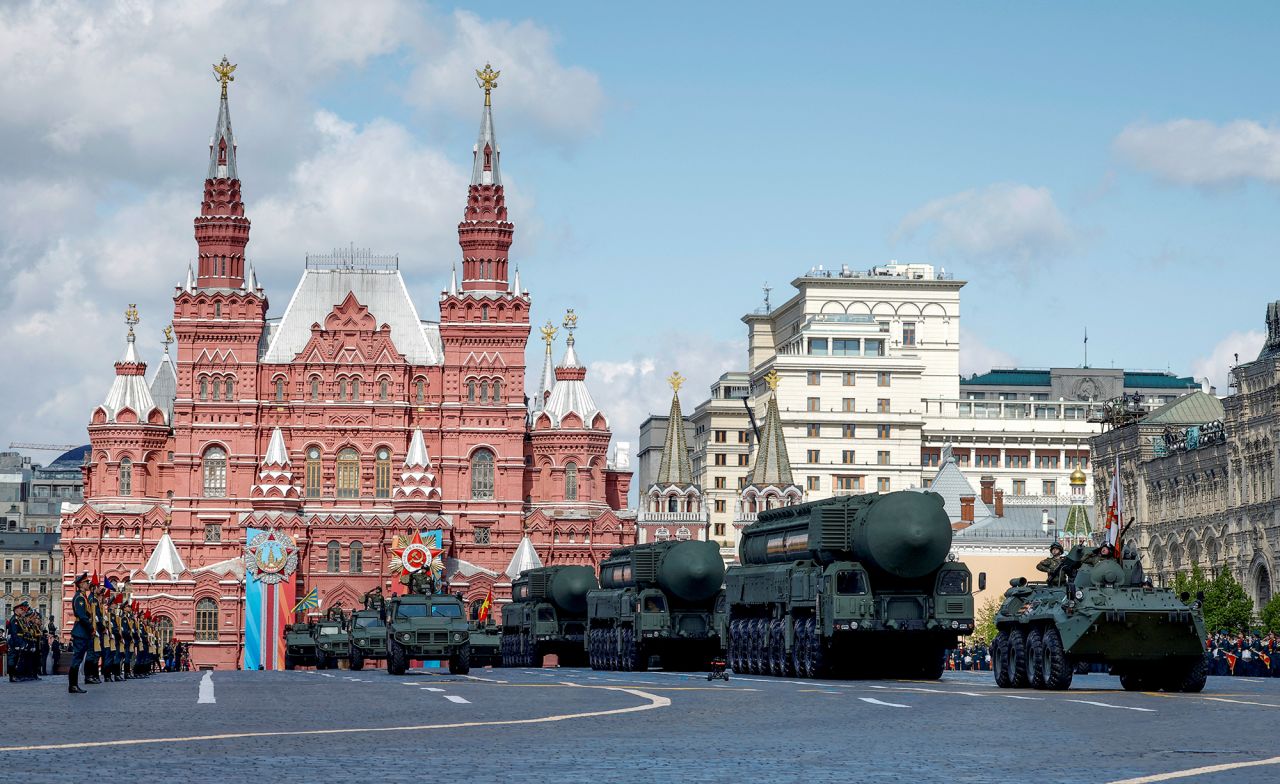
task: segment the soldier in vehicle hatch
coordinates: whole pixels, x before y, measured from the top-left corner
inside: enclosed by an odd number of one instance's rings
[[[1063,547],[1059,542],[1055,541],[1049,547],[1050,556],[1042,560],[1036,565],[1038,570],[1047,574],[1047,582],[1051,585],[1057,584],[1060,580],[1063,563]]]
[[[1094,565],[1102,561],[1113,557],[1112,549],[1108,544],[1104,544],[1099,547],[1091,551],[1082,561],[1082,565]]]

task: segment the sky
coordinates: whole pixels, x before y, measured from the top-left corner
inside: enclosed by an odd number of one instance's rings
[[[423,318],[438,318],[437,300],[460,253],[456,236],[483,99],[472,74],[488,61],[503,74],[492,99],[518,263],[537,323],[577,310],[577,348],[597,402],[611,418],[615,439],[634,442],[645,415],[669,408],[671,370],[687,375],[684,404],[691,411],[720,372],[746,367],[744,314],[761,305],[766,282],[776,304],[790,296],[790,281],[814,266],[867,268],[892,261],[934,264],[969,282],[962,291],[962,368],[1079,366],[1087,328],[1090,364],[1208,377],[1223,394],[1234,355],[1252,360],[1263,342],[1265,304],[1280,297],[1274,254],[1280,234],[1280,50],[1273,45],[1280,7],[1272,3],[1010,3],[482,3],[102,2],[0,2],[0,271],[0,329],[9,381],[0,386],[0,448],[9,442],[84,443],[89,412],[104,398],[124,342],[123,310],[138,303],[140,353],[155,366],[174,291],[196,254],[191,221],[197,215],[219,94],[210,66],[225,54],[239,66],[229,92],[244,199],[253,226],[248,253],[278,317],[300,276],[305,256],[349,244],[395,254]],[[529,351],[531,386],[542,364],[536,338]]]

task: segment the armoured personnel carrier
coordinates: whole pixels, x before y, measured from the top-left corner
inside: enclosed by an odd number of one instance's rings
[[[505,666],[541,666],[544,655],[555,654],[562,665],[579,666],[586,663],[584,643],[587,618],[587,594],[599,586],[595,572],[590,566],[552,566],[523,571],[512,583],[512,601],[502,610],[502,659]]]
[[[1204,688],[1208,671],[1204,645],[1206,631],[1200,607],[1204,596],[1175,595],[1173,591],[1154,587],[1145,579],[1136,552],[1129,550],[1120,559],[1078,544],[1065,554],[1060,566],[1047,582],[1029,582],[1024,578],[1013,579],[995,619],[998,632],[992,646],[993,673],[998,686],[1009,688],[1068,689],[1077,665],[1105,664],[1127,690],[1198,692]]]
[[[385,660],[387,656],[387,642],[386,625],[383,612],[377,609],[356,610],[351,617],[349,627],[349,666],[351,670],[361,670],[366,662],[373,660]]]
[[[645,670],[652,656],[658,656],[664,669],[702,669],[721,648],[715,617],[716,600],[721,591],[725,570],[718,543],[703,541],[664,541],[616,549],[600,564],[600,588],[587,593],[586,653],[592,669]]]
[[[387,647],[387,672],[392,675],[403,675],[407,670],[411,660],[432,660],[447,661],[450,674],[466,674],[470,669],[471,659],[470,634],[462,600],[453,595],[412,593],[402,596],[393,596],[388,600],[386,633]]]
[[[286,626],[284,633],[286,649],[285,656],[285,670],[292,670],[299,666],[319,666],[316,643],[312,629],[312,624],[306,623],[294,623]]]
[[[895,492],[839,497],[761,512],[755,522],[743,529],[739,553],[740,564],[728,569],[725,588],[728,602],[727,662],[734,672],[813,677],[833,672],[930,678],[942,677],[945,651],[974,628],[970,570],[951,555],[952,529],[940,496],[933,493]]]

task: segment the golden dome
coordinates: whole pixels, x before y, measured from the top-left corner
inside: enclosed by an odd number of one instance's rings
[[[1088,478],[1085,472],[1081,468],[1077,467],[1070,475],[1070,484],[1075,485],[1082,485],[1087,484]]]

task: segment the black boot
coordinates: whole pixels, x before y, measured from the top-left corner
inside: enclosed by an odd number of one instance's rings
[[[86,676],[84,682],[87,684],[100,684],[101,680],[97,676],[98,670],[98,666],[97,662],[93,662],[86,665],[85,670]]]
[[[74,694],[80,694],[87,693],[86,691],[79,687],[78,682],[79,668],[74,666],[69,668],[68,675],[68,692]]]

